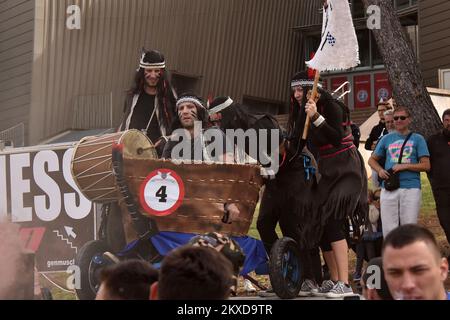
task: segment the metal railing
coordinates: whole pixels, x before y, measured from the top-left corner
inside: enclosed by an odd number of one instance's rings
[[[24,122],[14,126],[10,128],[0,132],[0,149],[5,147],[5,146],[12,147],[24,147],[25,145],[25,126]]]
[[[338,88],[333,91],[332,96],[337,99],[340,100],[344,98],[345,96],[351,92],[350,84],[349,81],[345,81],[347,82],[342,83]],[[348,85],[348,89],[346,90],[345,91],[345,86]],[[338,96],[336,95],[341,94]]]

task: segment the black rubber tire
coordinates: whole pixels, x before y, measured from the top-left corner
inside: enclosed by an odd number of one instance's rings
[[[117,202],[109,203],[109,212],[107,217],[106,226],[106,241],[110,249],[114,252],[119,252],[125,248],[126,244],[125,234],[122,219],[122,214],[121,209]]]
[[[100,265],[98,265],[93,262],[93,258],[97,255],[109,251],[107,244],[103,241],[98,240],[94,240],[86,243],[80,250],[77,255],[75,259],[75,263],[80,269],[80,289],[76,289],[77,296],[81,300],[91,300],[95,299],[96,294],[98,290],[99,281],[98,276],[99,270],[103,267]]]
[[[292,238],[284,237],[276,241],[271,250],[269,264],[269,275],[272,287],[276,295],[282,299],[292,299],[297,297],[301,287],[301,264],[298,244]]]

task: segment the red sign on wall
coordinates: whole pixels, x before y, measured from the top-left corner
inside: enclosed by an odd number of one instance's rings
[[[370,75],[359,75],[354,77],[354,94],[355,108],[367,108],[371,106],[371,79]]]
[[[391,98],[392,96],[392,90],[391,86],[389,82],[387,73],[378,73],[374,75],[375,80],[375,86],[376,102],[380,101],[380,99],[387,100]]]
[[[339,77],[331,78],[331,90],[329,91],[333,92],[338,88],[344,83],[348,81],[347,77],[345,76],[341,76],[343,77]],[[343,93],[349,89],[349,84],[348,84],[344,86],[339,90],[339,93],[336,93],[335,96],[337,98]],[[344,103],[348,106],[348,95],[346,95],[344,99]]]

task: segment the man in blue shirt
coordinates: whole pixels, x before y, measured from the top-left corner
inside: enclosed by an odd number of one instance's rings
[[[399,174],[400,188],[392,191],[387,191],[384,187],[383,181],[380,201],[381,207],[381,215],[383,226],[383,232],[384,238],[392,230],[401,225],[413,223],[417,223],[421,201],[421,189],[420,172],[429,171],[430,167],[429,153],[425,139],[420,134],[414,133],[411,135],[404,148],[401,164],[398,163],[401,149],[406,137],[410,134],[409,126],[411,122],[410,112],[407,108],[400,106],[394,111],[394,119],[395,131],[383,137],[378,144],[374,152],[369,160],[369,165],[377,172],[379,177],[384,180],[388,179],[390,175],[388,171],[390,168],[395,174]],[[382,158],[386,159],[384,168],[380,166],[379,162]]]

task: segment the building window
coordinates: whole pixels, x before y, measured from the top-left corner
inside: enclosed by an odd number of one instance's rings
[[[371,66],[370,40],[369,31],[370,30],[358,30],[357,32],[357,36],[359,48],[359,52],[360,60],[361,62],[360,67],[366,67]]]
[[[305,61],[309,61],[312,57],[312,53],[315,53],[317,49],[320,45],[321,41],[321,36],[319,35],[311,35],[307,37],[305,41]]]
[[[362,0],[351,0],[351,4],[352,16],[354,19],[366,17],[366,12],[364,6],[364,4]]]
[[[409,26],[406,26],[405,29],[408,35],[411,42],[411,44],[417,60],[419,59],[419,42],[418,25],[413,25]]]
[[[373,66],[377,66],[384,65],[384,62],[380,52],[374,36],[372,32],[370,32],[371,50],[371,54],[372,60],[371,65]]]
[[[417,5],[417,0],[393,0],[394,5],[395,9],[400,10]]]
[[[439,88],[444,89],[450,90],[450,69],[439,69]]]

